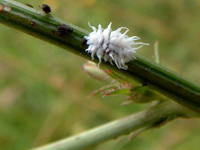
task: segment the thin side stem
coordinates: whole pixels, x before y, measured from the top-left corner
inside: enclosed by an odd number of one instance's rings
[[[0,0],[0,22],[4,24],[18,29],[36,37],[57,45],[62,47],[78,55],[87,59],[91,60],[91,58],[85,50],[87,47],[84,40],[84,36],[89,33],[73,25],[66,23],[55,18],[50,15],[45,14],[27,6],[12,0]],[[159,91],[163,94],[171,98],[175,101],[199,113],[200,113],[200,87],[199,87],[175,74],[171,72],[163,67],[148,61],[141,57],[137,56],[136,59],[128,63],[128,70],[120,70],[116,67],[111,65],[107,63],[102,63],[106,68],[110,68],[111,71],[121,76],[125,80],[131,81],[136,79],[143,84],[147,85],[150,87]],[[58,31],[58,27],[62,24],[66,24],[67,26],[72,32],[66,32],[64,35]],[[94,61],[99,61],[96,57]]]
[[[182,116],[184,111],[182,106],[181,106],[170,101],[166,101],[164,102],[156,105],[147,110],[129,116],[112,122],[106,124],[77,135],[64,139],[61,140],[48,145],[33,149],[31,150],[82,150],[96,145],[109,139],[114,139],[120,136],[129,134],[130,133],[136,131],[136,132],[141,129],[147,129],[149,128],[158,126],[166,122],[171,120]]]

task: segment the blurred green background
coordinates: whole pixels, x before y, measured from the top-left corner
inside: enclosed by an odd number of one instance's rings
[[[82,66],[85,62],[85,60],[69,52],[50,44],[0,24],[0,150],[25,150],[29,148],[45,144],[83,131],[140,110],[146,106],[133,104],[126,106],[119,105],[123,102],[124,96],[113,97],[91,96],[93,91],[107,84],[94,80],[84,72]],[[114,28],[125,26],[131,29],[129,35],[137,35],[141,37],[142,41],[150,43],[150,46],[142,48],[138,53],[155,62],[153,47],[155,41],[159,41],[159,49],[161,64],[165,66],[192,81],[200,84],[200,58],[200,54],[199,50],[200,44],[200,1],[197,0],[100,0],[18,0],[18,1],[31,4],[38,9],[42,3],[48,3],[52,8],[52,14],[71,23],[79,26],[88,30],[88,22],[96,26],[99,23],[105,26],[112,20]],[[172,122],[161,128],[147,131],[131,141],[124,137],[107,142],[94,148],[96,150],[199,150],[200,144],[200,121],[197,119],[183,120],[179,119]]]

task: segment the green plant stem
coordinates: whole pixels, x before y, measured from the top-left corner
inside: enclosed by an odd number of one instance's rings
[[[88,53],[84,52],[87,46],[84,43],[84,37],[87,33],[87,32],[75,26],[65,22],[59,20],[55,18],[50,15],[45,14],[27,6],[11,0],[0,0],[0,22],[4,24],[18,29],[41,39],[45,40],[62,47],[76,54],[91,60],[91,58]],[[115,67],[107,63],[102,63],[107,67],[121,76],[126,80],[138,79],[142,83],[150,87],[159,91],[163,94],[171,98],[175,101],[199,113],[200,113],[200,87],[199,87],[162,67],[158,65],[148,61],[141,57],[137,56],[136,59],[128,63],[128,70],[120,70]],[[69,26],[74,31],[71,33],[67,33],[66,35],[62,36],[58,33],[57,29],[59,25],[64,23]],[[95,61],[98,61],[96,57]]]
[[[180,117],[184,115],[184,108],[180,105],[170,101],[166,101],[161,103],[160,103],[144,111],[129,116],[106,124],[77,135],[58,141],[48,145],[33,149],[34,150],[82,150],[96,145],[109,139],[114,139],[120,136],[128,134],[135,131],[136,132],[141,129],[147,129],[153,127],[158,127],[164,123],[173,119]]]

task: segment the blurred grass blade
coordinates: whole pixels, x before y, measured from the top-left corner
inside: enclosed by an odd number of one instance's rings
[[[87,33],[87,32],[75,26],[65,22],[66,25],[72,32],[67,33],[63,36],[58,29],[59,26],[64,23],[64,22],[57,19],[51,16],[35,10],[34,9],[12,0],[0,0],[0,22],[6,25],[13,27],[44,40],[62,47],[76,54],[86,58],[90,60],[91,58],[88,53],[85,52],[86,47],[84,37]],[[137,59],[128,63],[128,70],[120,70],[115,67],[107,63],[103,63],[105,67],[110,69],[111,74],[114,74],[118,76],[123,80],[131,82],[135,79],[146,85],[159,91],[165,95],[170,97],[177,102],[185,106],[190,108],[195,111],[200,113],[200,88],[192,83],[178,76],[164,68],[158,65],[148,61],[141,57],[137,56]],[[95,61],[99,61],[96,58]]]

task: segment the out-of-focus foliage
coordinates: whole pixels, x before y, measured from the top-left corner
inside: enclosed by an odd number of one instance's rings
[[[101,97],[97,95],[91,97],[91,93],[95,90],[107,84],[94,80],[83,71],[82,64],[86,61],[81,58],[54,46],[7,27],[0,25],[0,133],[0,149],[7,150],[21,150],[40,145],[63,138],[70,135],[81,132],[90,128],[129,114],[139,110],[146,105],[132,104],[123,106],[119,105],[123,102],[124,96]],[[89,22],[94,25],[101,24],[105,26],[111,21],[113,22],[113,27],[125,26],[131,29],[129,35],[136,34],[151,45],[140,50],[140,54],[145,56],[154,61],[153,42],[159,41],[159,48],[161,64],[167,67],[192,81],[200,84],[199,54],[200,41],[199,43],[200,27],[199,15],[200,5],[200,0],[153,0],[149,1],[143,0],[37,0],[32,1],[28,0],[17,0],[25,3],[32,4],[35,8],[40,9],[39,5],[46,3],[52,7],[52,14],[69,22],[89,30],[87,23]],[[200,120],[177,120],[160,129],[148,131],[131,141],[125,137],[107,142],[95,148],[97,150],[129,150],[133,149],[142,150],[199,150],[200,134]]]

